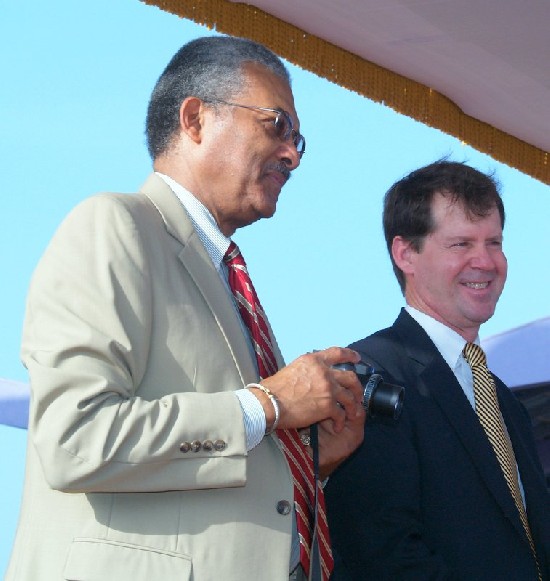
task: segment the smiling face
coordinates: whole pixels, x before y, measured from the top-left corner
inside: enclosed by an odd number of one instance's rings
[[[405,296],[408,304],[436,319],[457,332],[468,341],[473,341],[478,333],[480,325],[492,316],[505,283],[507,272],[507,261],[502,249],[502,229],[500,216],[496,206],[485,217],[471,216],[465,212],[461,204],[451,202],[449,198],[437,193],[433,199],[431,209],[435,227],[432,233],[426,236],[419,252],[415,251],[408,242],[396,236],[392,248],[394,259],[405,275],[406,283]]]
[[[194,194],[209,208],[223,233],[229,236],[238,228],[248,225],[261,218],[269,218],[275,213],[277,202],[282,188],[290,176],[290,172],[299,166],[300,159],[292,140],[283,141],[278,137],[273,123],[276,113],[221,104],[213,105],[204,104],[202,113],[201,156],[200,171],[195,173]],[[282,109],[289,113],[295,129],[300,129],[291,90],[287,82],[261,65],[251,64],[245,67],[245,81],[242,91],[231,96],[230,102],[244,105]]]

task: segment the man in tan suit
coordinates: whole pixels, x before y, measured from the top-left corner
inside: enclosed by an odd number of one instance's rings
[[[22,511],[7,579],[28,581],[53,580],[249,580],[278,581],[301,577],[290,468],[273,428],[302,428],[319,423],[320,477],[325,477],[362,441],[364,416],[361,406],[361,387],[354,373],[332,369],[333,364],[359,360],[356,352],[336,347],[302,356],[286,367],[272,337],[279,371],[261,381],[249,336],[233,300],[222,258],[236,229],[273,215],[281,188],[300,161],[304,148],[287,72],[279,59],[264,47],[240,38],[210,37],[191,42],[179,50],[160,77],[149,103],[146,132],[155,170],[137,195],[103,194],[82,202],[61,225],[35,271],[29,294],[22,349],[32,388],[27,465]]]

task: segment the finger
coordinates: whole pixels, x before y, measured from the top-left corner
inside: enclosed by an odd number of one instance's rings
[[[344,407],[335,402],[332,411],[331,418],[333,421],[333,428],[335,433],[338,433],[342,431],[345,425],[346,421],[346,412]]]
[[[360,403],[359,405],[354,399],[353,402],[344,408],[346,415],[346,420],[355,421],[360,414],[362,413],[363,407]]]
[[[326,364],[330,366],[341,363],[356,363],[360,361],[360,355],[355,351],[349,348],[337,347],[331,347],[324,350],[316,352],[317,356],[323,360]]]
[[[320,442],[326,438],[327,440],[335,435],[334,427],[334,423],[332,419],[328,417],[328,419],[323,420],[318,423],[319,438]]]
[[[357,401],[355,395],[351,390],[341,387],[336,397],[338,405],[344,409],[346,415],[346,419],[350,419],[351,420],[356,418],[359,411],[360,406],[361,408],[360,402]]]
[[[353,430],[357,430],[358,429],[362,432],[366,418],[366,411],[362,405],[357,407],[357,413],[356,417],[349,420],[347,425]]]
[[[357,404],[362,405],[364,389],[359,380],[355,372],[339,370],[332,370],[333,375],[338,384],[343,388],[351,392],[351,395]]]

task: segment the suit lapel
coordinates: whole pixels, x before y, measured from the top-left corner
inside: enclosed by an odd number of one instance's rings
[[[516,528],[521,536],[527,541],[517,510],[493,450],[483,429],[455,376],[427,334],[404,310],[393,326],[402,339],[408,355],[416,369],[418,390],[430,394],[453,429],[457,437],[470,457],[480,476],[503,511]]]
[[[195,282],[226,340],[228,347],[232,354],[244,385],[257,377],[257,370],[234,305],[226,289],[221,281],[218,273],[197,234],[182,204],[166,183],[153,173],[141,188],[141,192],[149,198],[161,215],[169,234],[182,245],[178,257],[184,267]]]
[[[514,452],[526,498],[526,507],[528,518],[532,531],[535,529],[535,524],[539,519],[541,515],[531,510],[530,512],[530,506],[540,506],[539,501],[530,502],[534,500],[530,493],[538,494],[538,490],[545,490],[544,482],[541,483],[539,479],[540,469],[536,464],[533,454],[523,436],[524,430],[520,424],[521,422],[516,410],[512,409],[512,405],[514,396],[509,393],[510,397],[503,397],[508,394],[498,393],[508,389],[496,376],[495,378],[501,411],[511,439]],[[543,502],[548,502],[546,497]]]

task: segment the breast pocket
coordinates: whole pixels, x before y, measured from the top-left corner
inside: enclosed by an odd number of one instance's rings
[[[185,581],[191,579],[192,562],[189,556],[160,550],[153,548],[101,539],[77,538],[72,543],[65,567],[64,577],[65,581],[149,581],[153,580],[174,581]]]

